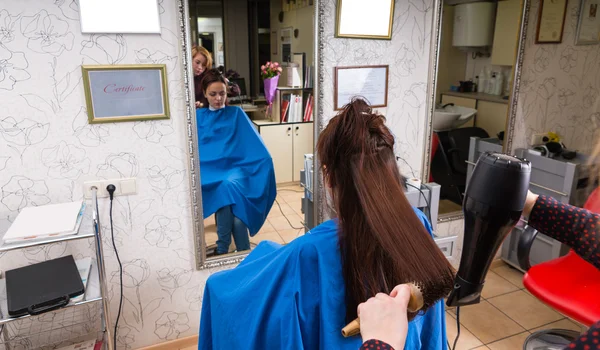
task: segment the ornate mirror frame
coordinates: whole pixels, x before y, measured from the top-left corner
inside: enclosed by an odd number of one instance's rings
[[[426,138],[423,151],[423,161],[421,171],[421,177],[423,182],[428,182],[429,176],[431,144],[433,130],[432,125],[433,117],[436,101],[437,78],[439,57],[439,52],[441,41],[441,36],[443,4],[443,0],[434,0],[434,10],[432,31],[433,35],[431,43],[431,51],[429,67],[429,81],[427,89],[427,111],[426,128],[425,132]],[[521,82],[521,74],[524,54],[531,2],[530,0],[522,0],[522,12],[515,64],[515,68],[513,71],[513,82],[511,90],[508,113],[506,123],[503,150],[504,153],[511,153],[513,149],[514,126],[516,121],[519,94]],[[460,212],[444,215],[439,217],[438,222],[444,222],[462,219],[464,215]]]
[[[180,29],[180,43],[183,54],[181,61],[183,69],[183,81],[185,94],[186,138],[189,166],[189,184],[191,199],[191,213],[195,260],[196,269],[200,270],[211,268],[217,268],[225,265],[236,264],[242,261],[248,254],[242,253],[222,258],[215,258],[207,259],[205,244],[200,174],[199,155],[198,143],[196,130],[197,130],[195,114],[195,95],[194,91],[191,50],[191,27],[189,22],[190,14],[187,0],[178,0],[178,17]],[[317,136],[321,128],[322,110],[321,99],[323,95],[322,86],[322,63],[320,39],[323,34],[322,16],[324,12],[324,5],[322,1],[316,0],[313,6],[314,10],[315,35],[314,46],[315,67],[314,92],[315,115],[313,124],[315,133],[314,143],[316,146]],[[315,197],[314,206],[316,215],[321,202]],[[321,222],[314,216],[317,223]],[[315,169],[319,169],[316,162]],[[316,174],[315,179],[320,175]]]

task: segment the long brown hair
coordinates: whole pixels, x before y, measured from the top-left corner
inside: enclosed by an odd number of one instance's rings
[[[340,226],[338,234],[342,259],[342,269],[345,282],[346,304],[346,321],[357,318],[357,305],[380,292],[389,293],[399,283],[416,282],[422,290],[426,309],[448,294],[452,287],[454,278],[454,270],[414,212],[404,193],[394,153],[394,137],[385,125],[383,116],[373,112],[370,106],[363,99],[354,99],[333,118],[319,137],[317,149],[325,180],[331,191]]]

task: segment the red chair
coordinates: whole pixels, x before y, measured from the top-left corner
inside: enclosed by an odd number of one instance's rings
[[[524,285],[530,293],[540,300],[568,317],[588,326],[600,320],[600,271],[584,260],[571,250],[567,255],[530,267],[528,260],[529,250],[535,238],[535,233],[531,234],[531,229],[528,237],[521,237],[519,244],[519,261],[523,269],[527,271],[523,280]],[[544,349],[539,344],[544,344],[540,337],[562,337],[566,344],[570,343],[573,339],[578,337],[578,332],[563,330],[547,330],[534,333],[528,337],[522,349]],[[596,189],[589,197],[583,208],[600,214],[600,189]],[[526,254],[527,262],[524,255]]]

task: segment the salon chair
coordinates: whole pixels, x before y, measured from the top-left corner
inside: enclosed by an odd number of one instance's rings
[[[589,327],[600,319],[600,302],[598,298],[600,294],[600,271],[580,257],[572,249],[567,255],[530,267],[529,252],[537,234],[537,230],[527,227],[520,239],[517,253],[520,267],[526,271],[523,281],[524,285],[531,294],[540,300],[568,317]],[[580,333],[570,330],[552,329],[535,332],[528,337],[523,346],[524,350],[545,348],[540,346],[550,337],[555,341],[562,337],[561,343],[567,344],[578,337]],[[596,189],[590,196],[585,204],[584,208],[600,214],[600,190]]]
[[[441,185],[441,198],[450,200],[458,204],[462,204],[463,194],[465,192],[467,173],[469,150],[471,137],[485,138],[489,137],[488,133],[483,129],[476,127],[465,127],[446,131],[434,132],[432,139],[432,154],[430,178],[430,182],[435,182]]]

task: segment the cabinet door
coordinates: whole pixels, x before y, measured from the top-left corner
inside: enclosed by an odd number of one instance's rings
[[[516,56],[520,20],[521,16],[521,0],[506,0],[502,1],[498,1],[494,37],[491,60],[492,65],[510,66],[514,65],[514,61]]]
[[[508,109],[508,104],[497,103],[479,100],[478,104],[477,121],[477,126],[483,129],[488,133],[490,137],[495,137],[500,131],[504,131],[505,127]]]
[[[260,127],[260,133],[269,152],[273,160],[276,179],[277,183],[293,182],[293,173],[292,160],[293,148],[292,125],[281,124],[281,125],[264,126]]]
[[[293,149],[293,181],[300,181],[300,172],[304,167],[304,154],[313,154],[313,144],[314,136],[313,123],[305,123],[301,124],[297,124],[293,125],[294,136]]]
[[[470,108],[476,109],[477,100],[470,98],[466,98],[448,95],[442,94],[442,105],[449,104],[447,103],[452,103],[456,106],[460,106]],[[459,127],[461,128],[466,127],[470,127],[474,126],[474,121],[476,117]]]

